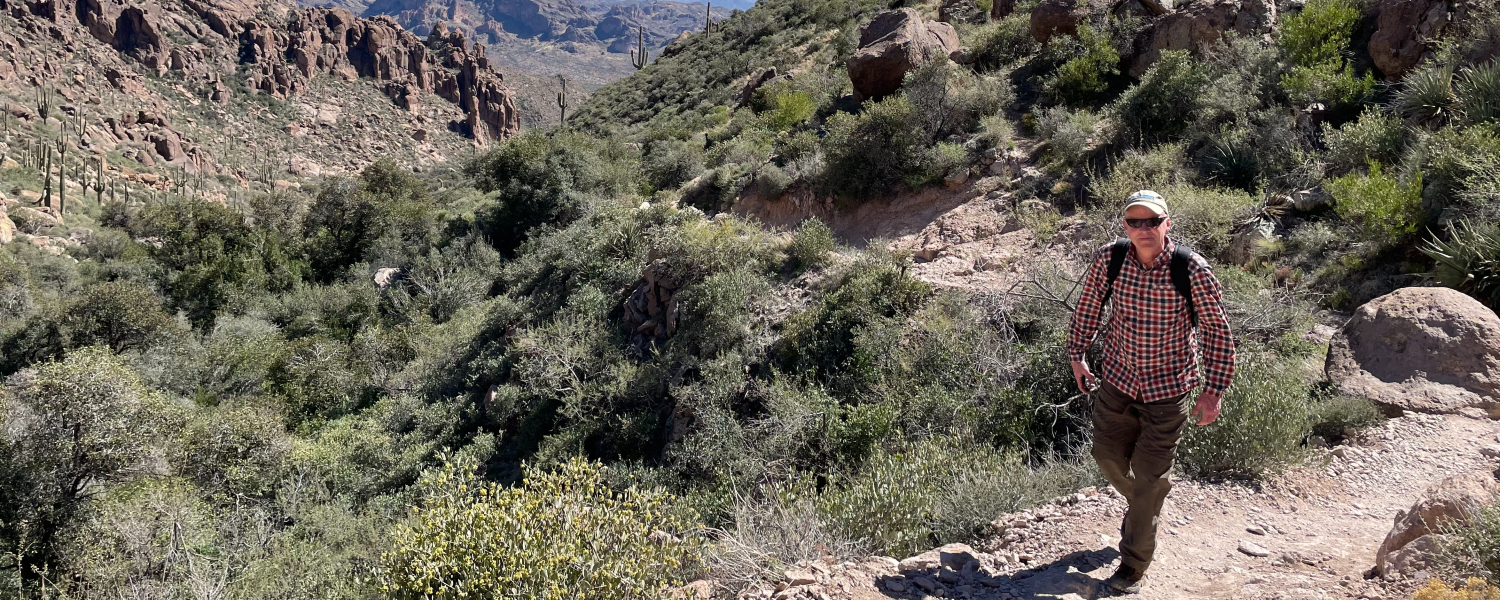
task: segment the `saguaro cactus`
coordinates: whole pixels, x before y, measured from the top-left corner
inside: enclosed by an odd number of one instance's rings
[[[557,104],[560,109],[560,123],[565,123],[568,105],[567,86],[567,80],[563,75],[558,75],[560,86],[560,90],[557,95]]]
[[[52,92],[49,87],[44,93],[43,86],[39,85],[36,89],[37,105],[37,112],[44,123],[50,116],[52,100]]]
[[[642,25],[638,29],[638,49],[632,56],[632,65],[638,70],[642,69],[649,63],[649,54],[644,44],[644,29]]]
[[[711,10],[712,6],[711,2],[708,2],[706,7],[705,14],[705,22],[704,31],[706,32],[712,30],[713,22],[711,16]]]

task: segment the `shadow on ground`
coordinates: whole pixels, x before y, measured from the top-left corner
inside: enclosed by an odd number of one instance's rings
[[[1042,564],[1006,575],[992,577],[976,570],[977,559],[966,553],[941,555],[940,564],[924,569],[907,569],[896,575],[883,577],[876,583],[886,596],[893,598],[909,598],[914,591],[934,596],[961,596],[971,598],[1013,598],[1025,600],[1089,600],[1110,597],[1110,592],[1101,588],[1101,583],[1112,571],[1119,554],[1115,548],[1072,552],[1050,563]]]

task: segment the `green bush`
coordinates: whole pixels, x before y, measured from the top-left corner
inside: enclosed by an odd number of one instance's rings
[[[653,189],[660,190],[674,189],[702,173],[704,168],[704,156],[700,146],[689,141],[667,140],[658,140],[650,143],[642,159],[643,176]]]
[[[829,190],[842,196],[863,199],[888,192],[897,185],[913,177],[925,180],[930,165],[929,138],[922,129],[923,121],[916,113],[914,105],[904,96],[894,96],[868,105],[858,114],[839,113],[830,117],[827,122],[828,134],[824,142],[827,159],[825,183]]]
[[[1310,432],[1309,412],[1310,390],[1300,370],[1291,363],[1273,355],[1243,352],[1239,355],[1234,382],[1222,402],[1222,411],[1216,423],[1202,427],[1189,423],[1178,451],[1179,463],[1186,473],[1199,476],[1217,474],[1257,477],[1283,468],[1300,457],[1303,442]]]
[[[1343,172],[1366,166],[1372,161],[1384,164],[1395,164],[1401,157],[1405,128],[1400,119],[1374,106],[1368,106],[1356,121],[1348,123],[1336,129],[1325,123],[1323,127],[1324,137],[1329,149],[1328,158],[1332,169]]]
[[[1472,518],[1467,523],[1449,519],[1438,528],[1438,546],[1436,554],[1438,571],[1447,577],[1480,577],[1492,582],[1500,580],[1500,503],[1491,502],[1482,506],[1468,508]],[[1499,591],[1485,597],[1500,597]]]
[[[54,562],[58,533],[75,521],[94,497],[94,490],[141,475],[139,465],[150,457],[158,442],[176,426],[177,415],[163,397],[145,388],[139,377],[104,347],[92,347],[74,351],[57,361],[44,363],[13,375],[7,382],[0,403],[8,417],[7,433],[0,442],[0,542],[19,550],[23,573]]]
[[[981,71],[991,71],[1004,68],[1036,52],[1039,48],[1031,33],[1029,14],[1017,12],[998,21],[974,28],[966,37],[966,46],[970,48],[975,61],[974,66]]]
[[[1357,76],[1345,55],[1351,44],[1352,34],[1361,12],[1351,0],[1310,0],[1301,11],[1282,20],[1278,43],[1292,66],[1292,71],[1283,77],[1282,84],[1294,101],[1299,103],[1322,102],[1328,104],[1331,110],[1340,111],[1346,106],[1355,106],[1371,93],[1375,84],[1373,76],[1367,72],[1363,78]]]
[[[1332,443],[1336,443],[1345,437],[1347,431],[1357,431],[1379,424],[1385,420],[1385,416],[1373,402],[1365,398],[1336,395],[1316,401],[1310,408],[1311,433],[1320,436]]]
[[[1129,88],[1117,99],[1107,107],[1106,112],[1115,126],[1117,137],[1127,144],[1145,146],[1176,138],[1186,131],[1191,120],[1183,117],[1194,113],[1209,81],[1209,73],[1204,63],[1193,58],[1186,51],[1163,51],[1158,61],[1152,64],[1137,83]]]
[[[1500,307],[1500,226],[1495,223],[1476,223],[1466,219],[1449,226],[1449,240],[1438,238],[1429,240],[1421,246],[1421,251],[1434,261],[1434,269],[1428,276],[1440,284],[1464,292],[1492,307]]]
[[[523,485],[507,489],[474,476],[474,463],[451,461],[424,474],[418,485],[423,499],[407,523],[395,527],[392,550],[383,554],[376,574],[379,589],[391,598],[424,599],[519,597],[555,599],[617,599],[662,597],[668,587],[681,584],[683,575],[697,558],[696,532],[690,516],[674,511],[670,494],[636,489],[612,490],[605,486],[599,465],[575,457],[551,473],[529,468]]]
[[[1108,77],[1119,74],[1120,55],[1113,46],[1109,38],[1085,23],[1077,27],[1077,35],[1070,38],[1076,46],[1074,50],[1075,56],[1060,66],[1046,84],[1046,91],[1068,106],[1091,104],[1109,87]]]
[[[815,501],[819,513],[834,531],[864,547],[868,552],[898,556],[909,555],[943,543],[972,541],[984,534],[988,524],[1001,514],[1029,507],[1098,482],[1097,472],[1085,465],[1053,461],[1033,469],[1016,455],[956,438],[941,438],[911,444],[900,452],[878,452],[870,457],[858,471],[833,474],[828,487]]]
[[[1171,233],[1175,239],[1186,243],[1205,256],[1216,256],[1228,249],[1230,233],[1236,223],[1242,220],[1256,203],[1255,198],[1242,190],[1205,188],[1187,184],[1170,184],[1156,189],[1168,202],[1172,219]],[[1124,198],[1112,200],[1117,206],[1123,204]],[[1108,214],[1119,214],[1117,210]]]
[[[1395,176],[1384,174],[1380,163],[1370,163],[1368,174],[1353,173],[1328,181],[1327,188],[1334,200],[1334,210],[1340,217],[1359,223],[1364,239],[1386,245],[1397,243],[1416,231],[1423,221],[1421,173],[1417,173],[1410,182],[1401,182]]]
[[[1050,151],[1049,156],[1052,160],[1051,168],[1055,170],[1067,170],[1083,163],[1097,144],[1096,134],[1100,121],[1099,117],[1086,109],[1072,111],[1060,106],[1045,109],[1036,119],[1035,129],[1038,135],[1049,143]]]
[[[823,221],[815,218],[807,218],[799,227],[788,247],[788,253],[798,268],[816,268],[826,263],[829,258],[829,254],[835,247],[833,232]]]

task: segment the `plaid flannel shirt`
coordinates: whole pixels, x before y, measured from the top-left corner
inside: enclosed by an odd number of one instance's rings
[[[1145,402],[1174,398],[1192,391],[1199,384],[1198,359],[1200,348],[1207,389],[1222,393],[1230,386],[1235,364],[1235,347],[1222,301],[1222,290],[1205,259],[1193,252],[1190,267],[1191,292],[1199,319],[1196,335],[1187,311],[1186,303],[1171,281],[1170,264],[1175,245],[1169,238],[1163,251],[1148,269],[1139,262],[1133,244],[1113,286],[1112,309],[1106,322],[1102,305],[1112,244],[1101,247],[1085,277],[1080,298],[1071,325],[1067,351],[1071,360],[1081,361],[1100,329],[1104,328],[1102,377],[1119,389]]]

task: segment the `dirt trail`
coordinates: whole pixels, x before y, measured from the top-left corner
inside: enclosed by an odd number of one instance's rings
[[[1318,451],[1308,463],[1263,485],[1179,481],[1169,496],[1162,515],[1157,556],[1142,593],[1133,597],[1146,599],[1253,598],[1408,598],[1414,582],[1363,578],[1398,511],[1406,509],[1426,487],[1454,474],[1496,468],[1478,449],[1496,441],[1500,423],[1461,416],[1410,414],[1391,420],[1336,448]],[[1001,519],[1011,524],[1002,537],[975,545],[972,558],[982,569],[965,573],[960,564],[972,560],[967,554],[931,552],[901,561],[877,558],[860,563],[813,564],[796,573],[804,585],[746,592],[745,597],[877,600],[882,598],[1089,599],[1104,597],[1098,585],[1117,565],[1118,526],[1125,505],[1109,491],[1089,493]],[[1267,556],[1252,556],[1238,550],[1243,540],[1267,550]],[[936,567],[940,561],[953,566],[957,572]]]

